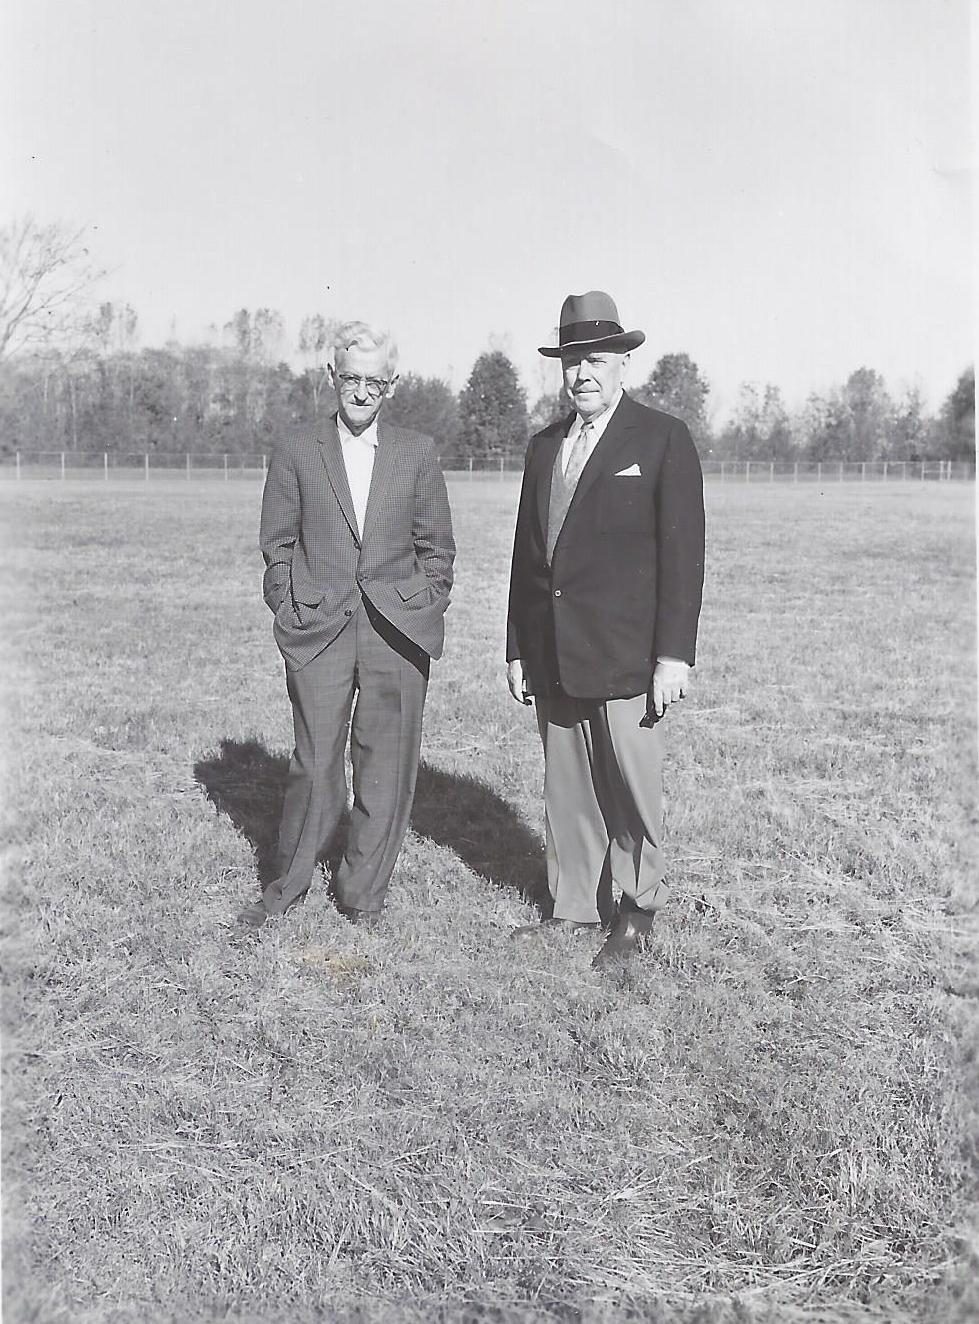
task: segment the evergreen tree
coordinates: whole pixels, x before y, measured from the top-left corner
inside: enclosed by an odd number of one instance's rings
[[[937,448],[942,457],[955,460],[974,460],[976,455],[975,430],[975,368],[969,368],[961,374],[956,386],[943,405],[937,431],[939,435]]]
[[[484,352],[477,360],[459,400],[460,427],[459,454],[480,463],[522,454],[528,438],[528,419],[525,394],[519,382],[515,367],[501,350]]]
[[[389,403],[385,405],[385,417],[390,421],[433,437],[443,463],[455,456],[459,430],[459,410],[456,398],[448,385],[439,378],[424,378],[412,373],[407,373],[399,378],[395,392]]]
[[[679,417],[687,424],[699,452],[705,455],[710,447],[711,435],[707,412],[707,401],[710,391],[710,384],[701,374],[697,365],[687,353],[671,353],[661,357],[644,385],[635,392],[635,398],[643,403]]]

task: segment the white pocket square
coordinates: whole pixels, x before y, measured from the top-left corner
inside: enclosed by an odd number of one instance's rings
[[[641,476],[641,471],[638,464],[634,463],[627,468],[617,472],[614,476],[618,477],[623,476]]]

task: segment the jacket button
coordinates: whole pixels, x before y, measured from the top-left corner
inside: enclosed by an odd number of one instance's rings
[[[348,617],[351,617],[353,613],[352,609],[345,609],[344,615]]]
[[[562,590],[558,589],[555,589],[553,595],[556,598],[560,598],[562,595]]]

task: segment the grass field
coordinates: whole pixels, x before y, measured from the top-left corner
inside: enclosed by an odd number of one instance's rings
[[[506,696],[501,634],[516,485],[452,484],[460,556],[445,659],[433,671],[417,803],[381,930],[367,934],[340,921],[321,885],[300,912],[244,941],[229,923],[268,865],[291,740],[289,707],[260,589],[257,485],[21,485],[0,490],[6,541],[3,638],[7,725],[4,932],[4,1301],[7,1321],[480,1321],[818,1322],[975,1320],[977,1127],[975,554],[972,487],[708,487],[708,579],[695,695],[668,721],[667,821],[675,898],[641,962],[611,978],[589,969],[596,940],[560,938],[518,958],[507,931],[533,918],[543,879],[540,755],[532,715]]]

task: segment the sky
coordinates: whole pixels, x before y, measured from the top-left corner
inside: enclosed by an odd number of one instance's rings
[[[93,256],[110,271],[99,293],[138,310],[142,344],[200,340],[240,308],[274,307],[283,313],[293,347],[304,315],[371,319],[396,332],[403,368],[463,385],[478,354],[502,347],[516,363],[531,401],[556,382],[537,345],[551,344],[564,295],[598,287],[612,293],[626,329],[644,329],[648,341],[633,357],[632,380],[643,381],[664,352],[689,352],[711,383],[715,416],[731,409],[741,382],[775,382],[793,407],[864,365],[879,370],[896,393],[916,384],[936,408],[974,356],[969,0],[450,0],[277,0],[71,0],[4,0],[0,28],[0,225],[21,214],[88,228]]]

